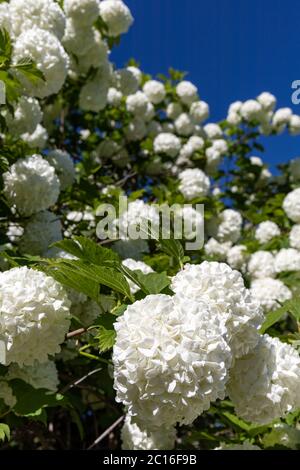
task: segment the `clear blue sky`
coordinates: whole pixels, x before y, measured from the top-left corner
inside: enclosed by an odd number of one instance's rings
[[[198,86],[201,98],[209,103],[211,108],[211,120],[216,121],[225,117],[228,106],[232,101],[253,98],[263,91],[269,91],[277,95],[279,106],[290,106],[296,114],[300,114],[300,105],[294,106],[291,102],[291,84],[293,80],[300,79],[300,0],[125,0],[136,20],[129,33],[122,37],[121,43],[112,54],[112,59],[119,67],[132,57],[139,61],[143,70],[154,75],[158,73],[165,73],[170,66],[189,72],[188,78]],[[267,139],[265,159],[273,169],[275,164],[300,155],[300,136],[290,137],[285,135]]]

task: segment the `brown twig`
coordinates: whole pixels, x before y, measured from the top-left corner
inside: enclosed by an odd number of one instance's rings
[[[108,428],[89,446],[87,450],[91,450],[93,448],[97,445],[106,437],[123,421],[125,417],[123,416],[121,416]]]
[[[102,370],[102,368],[99,368],[95,369],[84,376],[71,382],[65,386],[62,390],[59,391],[60,394],[64,394],[65,393],[70,389],[77,386],[89,377],[98,372]]]

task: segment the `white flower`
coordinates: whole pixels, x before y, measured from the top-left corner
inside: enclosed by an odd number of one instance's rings
[[[265,244],[271,240],[275,237],[279,236],[281,232],[277,224],[271,221],[264,221],[257,226],[255,233],[255,237],[261,244]]]
[[[136,424],[131,422],[131,416],[126,416],[124,424],[121,432],[122,446],[122,450],[170,450],[174,448],[176,435],[176,431],[174,427],[168,428],[163,427],[163,428],[150,432],[145,431],[140,429]]]
[[[108,28],[108,36],[116,37],[128,31],[133,22],[133,18],[129,9],[121,0],[102,0],[99,5],[100,11],[100,15],[106,24]]]
[[[277,101],[275,96],[268,92],[263,92],[257,97],[257,101],[260,103],[264,110],[269,111],[273,111],[276,105],[276,103]]]
[[[275,270],[277,273],[289,271],[296,271],[300,270],[300,251],[297,250],[293,248],[289,248],[287,249],[283,249],[279,250],[275,257]]]
[[[203,128],[204,131],[208,139],[212,140],[216,139],[220,139],[223,137],[223,133],[222,130],[218,124],[212,123],[207,123]]]
[[[248,265],[248,273],[252,278],[256,278],[275,277],[275,261],[274,257],[271,252],[261,250],[256,252],[251,255]]]
[[[69,53],[73,53],[74,55],[79,56],[87,54],[94,40],[95,32],[94,28],[84,26],[80,23],[74,21],[72,17],[67,17],[65,32],[63,37],[62,42],[65,48]]]
[[[108,104],[112,105],[110,106],[118,107],[120,104],[122,100],[122,93],[115,88],[114,87],[110,87],[108,90],[107,98]]]
[[[272,447],[277,444],[281,445],[294,450],[297,450],[300,442],[300,430],[281,422],[280,423],[276,423],[272,426],[272,430],[267,434],[265,434],[262,441],[265,447]]]
[[[0,400],[3,400],[5,405],[9,407],[9,408],[13,408],[16,405],[17,401],[16,397],[13,395],[13,391],[12,389],[6,381],[1,377],[0,378]]]
[[[160,123],[158,121],[152,120],[152,122],[151,120],[147,126],[147,134],[150,136],[155,137],[159,134],[162,133],[162,127]]]
[[[138,91],[134,94],[130,95],[127,96],[126,101],[126,105],[127,111],[131,113],[135,116],[141,118],[146,114],[149,101],[145,93],[141,92],[142,91]]]
[[[245,245],[236,245],[234,246],[228,250],[227,255],[227,263],[232,267],[230,268],[236,269],[242,272],[244,272],[246,269],[248,255],[247,253],[247,249]]]
[[[75,169],[73,161],[70,155],[65,151],[57,149],[50,151],[46,158],[49,162],[55,169],[59,179],[61,188],[63,190],[72,185],[74,181],[75,177]]]
[[[138,86],[141,85],[142,81],[143,74],[141,70],[138,67],[134,66],[128,66],[127,69],[135,78],[138,84]],[[133,93],[132,91],[131,93]]]
[[[218,241],[223,242],[230,241],[234,243],[240,238],[241,232],[242,222],[242,218],[239,212],[235,210],[231,209],[226,209],[220,213],[218,217],[209,220],[207,226],[209,235],[217,239]]]
[[[173,123],[169,122],[163,122],[162,124],[162,128],[163,132],[168,133],[174,133],[175,131],[175,127]]]
[[[4,184],[4,193],[11,205],[15,205],[17,209],[22,215],[29,216],[37,212],[47,209],[51,206],[56,203],[59,195],[60,187],[59,181],[54,169],[48,162],[39,155],[33,155],[19,160],[13,164],[7,172],[3,174]]]
[[[11,36],[12,33],[11,17],[10,12],[10,7],[9,3],[5,2],[1,2],[0,5],[0,27],[6,29],[6,32],[7,30]]]
[[[114,79],[116,88],[120,90],[124,96],[136,93],[139,87],[140,81],[140,77],[135,70],[139,70],[134,67],[128,67],[126,68],[117,70],[114,75]]]
[[[123,212],[115,222],[115,223],[118,228],[119,232],[119,238],[124,239],[128,238],[135,239],[142,238],[146,239],[148,235],[148,231],[147,228],[151,228],[151,231],[157,232],[159,225],[159,213],[155,207],[145,203],[143,200],[137,200],[129,202],[128,206],[127,211]],[[144,232],[144,237],[142,236]]]
[[[239,113],[235,112],[230,112],[227,116],[227,118],[226,119],[229,124],[234,126],[239,125],[242,119]]]
[[[236,412],[239,416],[249,422],[262,425],[271,423],[274,420],[284,416],[300,407],[300,397],[299,393],[300,379],[300,359],[299,355],[293,347],[287,344],[283,343],[277,338],[272,338],[267,335],[261,337],[257,347],[246,356],[236,361],[234,366],[230,373],[231,377],[228,387],[229,395],[234,404]]]
[[[283,202],[283,208],[286,214],[293,222],[300,223],[300,188],[298,188],[288,193]]]
[[[235,357],[240,357],[256,346],[258,339],[258,330],[263,321],[263,317],[261,308],[252,298],[250,292],[245,288],[243,279],[241,274],[237,271],[232,270],[229,266],[224,263],[212,262],[205,261],[199,265],[194,265],[186,264],[183,270],[179,271],[172,281],[171,288],[177,296],[207,303],[216,309],[218,318],[224,322],[227,329],[227,333],[226,337],[229,345]]]
[[[64,9],[68,17],[70,17],[75,21],[82,25],[87,26],[91,26],[96,20],[99,15],[99,4],[98,0],[64,0]]]
[[[280,108],[274,113],[272,123],[274,127],[277,131],[279,133],[283,131],[285,127],[289,124],[291,116],[292,116],[292,110],[289,108]]]
[[[289,242],[291,247],[296,249],[300,251],[300,224],[297,224],[292,227],[292,228],[289,235]]]
[[[180,182],[179,187],[179,191],[184,195],[185,199],[190,200],[194,199],[194,198],[206,196],[208,194],[210,187],[210,181],[203,171],[197,168],[193,169],[187,169],[183,171],[179,175],[179,180]]]
[[[170,133],[160,133],[155,139],[153,144],[154,146],[154,151],[157,153],[163,153],[171,157],[176,157],[180,151],[181,145],[180,139],[174,135]]]
[[[215,238],[210,238],[208,242],[205,244],[204,249],[206,255],[211,256],[217,257],[218,260],[222,261],[226,260],[227,255],[232,245],[231,241],[227,242],[221,243],[214,239]]]
[[[246,100],[242,105],[240,109],[240,112],[242,116],[246,121],[261,120],[262,110],[262,106],[258,101],[254,100]]]
[[[145,83],[143,90],[146,95],[151,103],[155,104],[155,105],[160,103],[165,99],[166,93],[165,86],[160,82],[156,80],[150,80]]]
[[[180,222],[180,228],[181,230],[183,225],[183,237],[187,240],[192,240],[200,237],[204,238],[204,219],[203,214],[189,205],[185,205],[176,212],[176,217],[180,217],[182,221],[182,226]],[[176,233],[176,225],[174,229]]]
[[[299,181],[300,179],[300,157],[298,157],[289,161],[289,170],[291,178],[294,181]]]
[[[48,31],[56,36],[59,40],[63,37],[65,26],[65,17],[64,13],[56,1],[50,0],[10,0],[9,8],[11,19],[12,32],[14,36],[18,36],[23,32],[31,29],[35,27]]]
[[[181,81],[176,87],[176,92],[182,103],[187,104],[185,105],[190,105],[195,101],[198,99],[198,91],[197,87],[190,82],[188,81]]]
[[[207,119],[208,119],[209,115],[209,106],[206,102],[202,101],[197,101],[193,103],[192,104],[189,112],[191,116],[195,123],[201,123]]]
[[[143,239],[132,240],[130,239],[121,239],[114,243],[112,247],[114,251],[118,253],[121,258],[125,259],[130,257],[131,258],[137,260],[141,259],[144,253],[149,253],[149,249],[147,241]]]
[[[178,134],[182,136],[190,136],[193,132],[194,128],[194,124],[190,116],[187,113],[183,113],[179,115],[175,121],[175,128]]]
[[[105,68],[99,68],[96,74],[92,80],[86,82],[81,89],[79,97],[79,105],[81,109],[88,111],[98,112],[104,109],[107,103],[107,97],[109,85],[109,82]]]
[[[124,130],[125,134],[126,137],[129,142],[132,141],[136,141],[141,140],[146,136],[147,130],[146,126],[143,120],[137,117],[132,120]]]
[[[60,345],[64,340],[69,327],[69,309],[70,303],[62,286],[52,278],[41,272],[24,267],[13,269],[0,273],[0,337],[6,346],[6,352],[5,365],[15,362],[19,365],[32,365],[35,360],[46,363],[48,356],[60,352]]]
[[[154,272],[152,268],[145,263],[141,261],[137,261],[131,258],[128,258],[122,261],[123,265],[132,271],[140,271],[144,274],[148,274]],[[140,290],[139,286],[134,283],[131,279],[127,278],[128,284],[129,284],[131,293],[134,294]]]
[[[123,315],[118,318],[114,326],[117,334],[113,353],[114,373],[114,387],[117,393],[117,401],[123,403],[136,424],[143,429],[151,429],[173,426],[176,422],[189,424],[205,410],[209,408],[211,402],[224,397],[224,390],[228,375],[228,368],[231,363],[230,351],[223,337],[226,330],[220,325],[214,311],[205,303],[179,299],[160,294],[150,296],[129,306]]]
[[[47,143],[48,139],[48,133],[47,131],[42,125],[38,124],[35,130],[32,134],[26,133],[22,134],[21,137],[22,140],[27,143],[27,144],[30,148],[39,149],[39,150],[44,149]]]
[[[300,117],[299,115],[295,115],[293,114],[290,118],[288,126],[289,127],[289,131],[291,135],[299,135],[300,133]]]
[[[217,169],[220,162],[222,156],[227,153],[228,147],[227,142],[223,139],[212,140],[212,145],[206,149],[205,154],[207,159],[206,166],[206,170],[209,174],[213,174]]]
[[[19,74],[19,78],[28,94],[41,98],[54,94],[59,92],[63,85],[67,75],[69,60],[67,55],[59,41],[54,35],[44,30],[36,28],[31,28],[23,32],[17,39],[14,46],[13,59],[15,63],[19,60],[25,57],[29,57],[36,63],[37,67],[44,75],[45,81],[39,80],[37,84],[34,84],[23,76]]]
[[[38,100],[30,97],[21,96],[17,103],[15,107],[13,117],[10,113],[6,113],[5,116],[6,122],[9,129],[10,133],[14,134],[19,135],[26,133],[32,134],[35,130],[37,126],[41,121],[43,116]]]
[[[50,245],[62,239],[62,226],[58,217],[54,214],[48,211],[44,211],[36,214],[31,217],[25,226],[24,232],[20,240],[19,245],[20,252],[26,254],[45,256]]]
[[[261,158],[257,156],[251,156],[249,159],[252,165],[261,166],[261,167],[263,166],[263,162]]]
[[[168,118],[174,120],[183,112],[183,109],[180,103],[176,102],[171,102],[173,103],[169,103],[167,107],[166,112]]]
[[[287,300],[291,299],[292,294],[289,288],[285,286],[283,282],[279,280],[271,278],[263,278],[252,281],[250,290],[253,298],[259,302],[265,312],[268,312],[272,310],[276,310],[281,304]]]
[[[58,373],[54,362],[49,360],[43,363],[36,361],[31,365],[21,367],[17,364],[13,363],[9,366],[9,370],[7,376],[8,380],[16,379],[20,379],[37,389],[45,389],[56,393],[59,384]]]

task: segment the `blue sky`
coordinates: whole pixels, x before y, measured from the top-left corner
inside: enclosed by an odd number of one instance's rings
[[[121,43],[113,52],[112,59],[120,67],[130,58],[134,57],[139,61],[143,70],[154,75],[158,73],[165,73],[170,66],[189,72],[188,78],[198,86],[201,98],[210,104],[212,122],[224,118],[229,104],[238,99],[243,100],[257,96],[262,91],[270,91],[277,96],[279,106],[290,106],[296,114],[300,114],[300,105],[294,106],[291,102],[291,82],[300,78],[300,0],[125,0],[135,18],[135,22],[128,34],[122,37]],[[264,159],[274,168],[275,164],[300,155],[300,136],[291,137],[286,135],[267,139]]]

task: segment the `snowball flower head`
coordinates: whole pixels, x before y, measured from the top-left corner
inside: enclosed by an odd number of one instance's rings
[[[277,224],[271,221],[265,221],[261,223],[260,223],[256,229],[255,234],[255,238],[262,244],[268,243],[270,241],[275,237],[279,236],[280,234],[280,230]]]
[[[258,101],[254,100],[247,100],[247,101],[243,103],[241,107],[240,112],[243,118],[247,121],[260,120],[262,115],[262,106]]]
[[[31,97],[21,96],[14,109],[14,113],[13,117],[9,112],[5,116],[6,122],[10,132],[13,134],[20,135],[26,133],[32,134],[35,130],[38,124],[42,121],[43,115],[38,100]]]
[[[185,113],[183,113],[179,115],[175,121],[175,128],[178,134],[184,136],[190,136],[193,132],[194,128],[194,124],[189,114]]]
[[[102,0],[99,5],[100,11],[100,15],[103,20],[106,24],[108,28],[108,36],[116,37],[128,31],[133,22],[133,18],[129,9],[121,0]]]
[[[117,335],[113,353],[114,373],[114,387],[117,393],[117,400],[126,406],[130,415],[139,427],[150,430],[163,427],[172,427],[176,422],[189,424],[205,410],[209,408],[211,402],[223,396],[228,376],[228,368],[231,363],[231,353],[223,337],[225,330],[217,320],[215,314],[207,304],[188,300],[184,302],[172,297],[161,294],[149,296],[129,306],[123,316],[118,317],[115,327]]]
[[[272,338],[267,335],[261,337],[257,347],[246,356],[236,361],[234,366],[230,373],[231,377],[228,387],[229,395],[234,404],[236,412],[239,416],[249,422],[262,425],[271,423],[274,420],[283,417],[288,413],[297,409],[300,405],[299,389],[300,383],[300,357],[296,350],[291,346],[282,342],[277,338]]]
[[[296,249],[300,251],[300,224],[297,224],[293,226],[289,235],[289,242],[291,247]]]
[[[198,99],[198,90],[196,86],[194,85],[189,81],[181,81],[176,87],[176,92],[178,96],[183,104],[190,105],[195,101]]]
[[[126,105],[127,111],[135,115],[135,116],[142,117],[146,114],[149,101],[145,93],[144,93],[140,91],[135,92],[137,93],[128,96],[126,100]]]
[[[19,379],[29,384],[33,387],[37,389],[44,389],[48,390],[52,392],[56,392],[59,384],[58,373],[54,361],[49,361],[42,363],[35,361],[33,365],[20,367],[19,365],[14,363],[9,366],[9,371],[7,377],[10,380],[15,379]]]
[[[268,92],[263,92],[257,97],[257,101],[260,103],[264,110],[269,111],[273,111],[276,105],[276,103],[277,101],[275,96]]]
[[[171,157],[176,157],[180,151],[181,145],[180,139],[173,134],[171,133],[160,133],[155,139],[153,144],[154,146],[154,151],[157,153],[163,153]]]
[[[52,278],[40,272],[25,267],[11,269],[0,274],[0,337],[6,347],[5,365],[15,362],[20,366],[27,365],[32,365],[35,361],[44,362],[48,361],[48,356],[60,352],[60,345],[63,341],[70,325],[69,314],[70,303],[62,286]]]
[[[122,100],[122,96],[123,96],[121,92],[115,88],[114,87],[110,87],[108,90],[107,98],[108,104],[110,104],[112,106],[118,107],[120,104]]]
[[[183,111],[182,105],[180,103],[176,102],[173,102],[169,103],[166,109],[166,114],[169,119],[175,120]]]
[[[170,450],[174,448],[175,441],[176,435],[176,431],[174,427],[168,428],[158,429],[152,432],[148,432],[140,429],[134,422],[133,424],[130,416],[126,416],[124,425],[121,432],[122,446],[122,450]]]
[[[135,117],[128,125],[125,129],[125,134],[128,141],[137,141],[142,140],[145,136],[147,132],[147,129],[145,124],[144,121],[137,117]]]
[[[300,270],[300,252],[297,250],[293,248],[286,248],[288,249],[283,249],[279,250],[275,257],[275,270],[277,273],[284,272],[292,271],[296,271]]]
[[[294,136],[300,134],[300,116],[298,115],[293,114],[290,118],[289,121],[288,126],[290,134]]]
[[[222,130],[218,124],[213,123],[209,123],[205,125],[203,129],[208,138],[212,140],[222,138],[223,134]]]
[[[58,177],[60,182],[61,191],[65,189],[73,184],[75,177],[75,169],[73,161],[70,155],[65,151],[57,149],[50,151],[47,157],[48,162],[55,168]]]
[[[191,205],[185,205],[176,212],[176,217],[180,217],[182,221],[183,229],[183,237],[187,240],[194,240],[197,236],[197,240],[204,239],[204,218],[203,214],[199,211],[194,209]],[[181,230],[181,223],[180,228]],[[176,229],[175,232],[176,235]]]
[[[275,261],[274,257],[271,252],[260,250],[251,255],[248,265],[248,273],[252,278],[256,278],[275,277]]]
[[[206,255],[215,257],[219,260],[221,261],[225,261],[228,253],[232,245],[232,243],[231,242],[227,242],[221,243],[214,239],[215,238],[210,238],[208,242],[205,244],[204,248]]]
[[[194,169],[187,169],[183,171],[179,174],[179,180],[180,182],[179,187],[179,191],[184,195],[185,199],[190,200],[194,199],[194,198],[206,196],[208,194],[210,187],[210,181],[209,179],[202,170],[196,168]]]
[[[11,19],[12,31],[13,35],[17,37],[23,32],[31,29],[37,27],[42,30],[45,30],[55,35],[59,40],[63,37],[65,26],[65,17],[64,13],[56,1],[50,0],[11,0],[9,4]]]
[[[87,26],[91,26],[96,20],[99,15],[99,4],[98,0],[64,0],[64,9],[68,17],[70,17],[75,21],[82,25]]]
[[[242,223],[242,217],[238,211],[231,209],[226,209],[220,213],[218,217],[210,220],[207,225],[209,234],[221,242],[230,241],[234,243],[240,238]]]
[[[79,105],[81,109],[88,111],[98,112],[104,109],[107,103],[107,97],[109,85],[109,80],[105,73],[100,69],[99,68],[96,74],[92,80],[87,81],[81,89],[79,97]]]
[[[227,255],[227,262],[231,268],[244,272],[246,269],[248,255],[247,253],[247,249],[245,245],[236,245],[234,246],[228,250]]]
[[[289,122],[292,115],[292,111],[291,109],[286,107],[287,108],[281,108],[276,111],[273,116],[273,120],[272,121],[273,125],[279,132],[283,130],[284,128]]]
[[[157,232],[159,225],[159,213],[155,207],[145,203],[143,200],[134,200],[136,201],[129,202],[127,210],[120,214],[119,218],[114,221],[119,230],[119,237],[123,239],[130,238],[134,239],[143,238],[141,235],[144,231],[147,238],[148,230],[146,230],[150,227],[152,231]]]
[[[148,274],[154,272],[152,268],[145,263],[141,261],[137,261],[131,258],[128,258],[122,261],[123,265],[132,271],[140,271],[144,274]],[[131,293],[134,294],[140,290],[139,286],[134,283],[131,279],[127,278],[128,284],[129,284]]]
[[[296,188],[296,189],[290,192],[285,198],[283,202],[283,208],[286,214],[293,222],[300,223],[300,188]]]
[[[206,102],[202,101],[195,101],[197,102],[193,102],[190,108],[190,115],[194,121],[194,122],[199,123],[201,123],[207,119],[208,119],[209,115],[209,106]]]
[[[155,104],[155,105],[160,103],[164,100],[166,95],[166,91],[164,85],[160,82],[156,80],[150,80],[145,83],[143,90],[146,95],[151,103]]]
[[[291,299],[292,294],[289,288],[285,286],[283,282],[277,279],[269,278],[263,278],[252,281],[250,290],[253,298],[259,302],[265,312],[268,312],[272,310],[276,310],[280,305],[287,300]]]
[[[4,193],[10,204],[15,205],[19,213],[25,216],[29,216],[35,213],[46,209],[55,204],[58,198],[60,189],[60,184],[53,167],[44,159],[39,155],[33,155],[19,160],[11,166],[7,172],[3,174],[4,184]]]
[[[238,271],[232,270],[226,263],[210,262],[206,261],[198,265],[192,265],[188,264],[172,279],[171,288],[177,296],[207,303],[215,308],[218,316],[225,324],[227,331],[226,337],[229,344],[235,357],[240,357],[256,346],[258,339],[258,330],[263,320],[262,310],[258,304],[253,300],[249,291],[245,288],[242,276]]]
[[[117,70],[114,75],[114,79],[116,88],[120,90],[124,96],[136,93],[139,87],[140,82],[140,78],[134,70],[139,70],[134,67],[128,67],[126,68]]]
[[[62,226],[58,217],[54,214],[48,211],[42,211],[32,216],[25,226],[24,232],[19,243],[19,248],[21,253],[26,254],[45,256],[50,245],[62,239]]]
[[[14,46],[13,59],[16,62],[25,57],[29,57],[36,63],[37,67],[44,75],[45,81],[39,80],[37,84],[34,84],[20,75],[19,78],[28,94],[41,98],[58,93],[63,85],[67,75],[69,63],[68,57],[58,39],[52,34],[44,30],[36,28],[32,28],[24,31],[17,39]]]
[[[22,134],[21,137],[22,140],[27,143],[27,144],[30,148],[37,149],[41,150],[44,149],[47,143],[48,139],[48,133],[46,129],[40,124],[38,124],[35,130],[32,134],[26,133]]]

